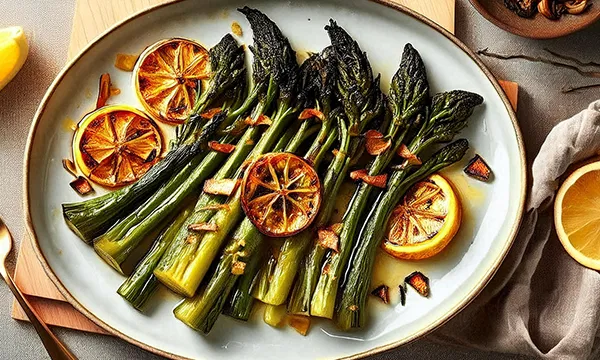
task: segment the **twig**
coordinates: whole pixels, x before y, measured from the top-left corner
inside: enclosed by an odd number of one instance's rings
[[[547,48],[544,48],[545,51],[558,58],[565,60],[571,61],[581,66],[586,67],[592,66],[595,67],[600,67],[600,63],[594,62],[595,61],[584,62],[574,57],[572,57],[558,53]]]
[[[575,92],[576,91],[589,89],[594,88],[600,88],[600,83],[596,84],[592,84],[588,85],[578,86],[572,87],[574,86],[569,87],[565,87],[562,89],[562,93],[566,94],[567,93]]]
[[[488,48],[477,50],[477,53],[480,55],[505,60],[517,59],[521,59],[533,62],[539,62],[551,65],[553,66],[565,68],[573,70],[579,73],[581,76],[588,77],[600,78],[600,71],[586,71],[576,66],[569,64],[557,61],[552,60],[544,57],[535,57],[522,54],[513,54],[511,55],[499,54],[488,51]]]

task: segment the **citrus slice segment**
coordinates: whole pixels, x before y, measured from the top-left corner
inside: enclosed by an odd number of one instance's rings
[[[191,40],[180,38],[173,38],[160,41],[147,48],[140,56],[134,69],[135,90],[138,98],[146,110],[155,120],[175,124],[183,123],[191,113],[194,107],[200,86],[202,81],[208,79],[210,72],[209,52],[199,44]]]
[[[136,181],[152,167],[159,159],[162,149],[162,138],[159,128],[146,114],[134,108],[119,105],[117,106],[105,106],[90,113],[83,118],[76,129],[73,144],[73,152],[76,163],[81,172],[92,181],[100,185],[111,188],[123,186]]]
[[[600,162],[593,162],[574,171],[562,184],[556,196],[554,213],[555,225],[559,239],[570,256],[583,265],[596,270],[600,270],[600,207],[597,203],[600,199]]]
[[[249,166],[242,182],[242,206],[247,217],[263,234],[273,237],[281,237],[293,235],[303,230],[310,225],[316,216],[321,204],[321,186],[319,178],[314,168],[301,158],[295,155],[287,153],[270,153],[262,156]]]
[[[28,55],[29,47],[26,37],[22,28],[17,26],[0,29],[0,59],[2,59],[0,62],[0,90],[6,86],[14,77],[17,74],[24,64]]]
[[[397,258],[417,260],[431,257],[443,250],[456,234],[461,224],[462,212],[461,203],[451,184],[441,175],[435,174],[414,185],[407,193],[393,211],[388,224],[387,235],[381,246],[389,254]]]

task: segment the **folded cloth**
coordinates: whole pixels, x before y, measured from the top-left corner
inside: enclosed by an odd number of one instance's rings
[[[477,298],[451,321],[429,336],[433,340],[468,346],[491,351],[525,354],[545,359],[596,359],[600,357],[600,301],[600,274],[579,264],[568,255],[559,242],[554,229],[552,204],[561,178],[570,165],[600,153],[600,99],[590,105],[587,109],[555,126],[546,139],[533,163],[532,172],[533,182],[521,227],[509,254],[492,280]]]

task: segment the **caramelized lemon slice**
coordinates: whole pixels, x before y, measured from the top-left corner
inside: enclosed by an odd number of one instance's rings
[[[269,153],[258,158],[246,171],[242,184],[242,206],[247,217],[263,234],[273,237],[291,236],[303,230],[310,225],[316,216],[321,203],[321,190],[320,181],[314,168],[301,158],[295,155],[287,153]]]
[[[456,234],[460,226],[462,213],[461,205],[457,195],[448,181],[440,175],[435,174],[414,185],[407,193],[393,212],[388,223],[387,236],[382,245],[383,249],[392,256],[402,259],[424,259],[435,255],[444,249]]]
[[[176,124],[183,123],[193,110],[201,83],[209,77],[210,71],[209,53],[204,47],[193,41],[181,38],[173,38],[160,41],[147,48],[140,56],[134,69],[134,79],[137,96],[147,112],[156,120]]]
[[[584,166],[575,171],[567,178],[558,191],[555,202],[555,225],[559,239],[569,255],[581,264],[592,269],[600,270],[600,207],[599,203],[600,197],[600,162],[595,162]]]
[[[76,163],[82,173],[92,181],[103,186],[111,188],[123,186],[136,181],[152,167],[158,160],[162,150],[162,138],[159,128],[149,117],[139,110],[126,106],[106,106],[92,112],[84,117],[76,130],[73,143],[73,152]]]

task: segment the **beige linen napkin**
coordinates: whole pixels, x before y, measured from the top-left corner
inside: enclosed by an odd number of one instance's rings
[[[596,358],[600,355],[599,342],[595,339],[600,336],[600,274],[580,265],[565,252],[555,234],[553,222],[553,202],[560,178],[571,164],[576,163],[598,153],[600,149],[600,99],[580,113],[558,124],[549,134],[534,161],[532,171],[533,181],[522,225],[514,244],[498,273],[475,301],[452,320],[430,336],[434,340],[493,351],[526,354],[545,359],[581,359]]]

